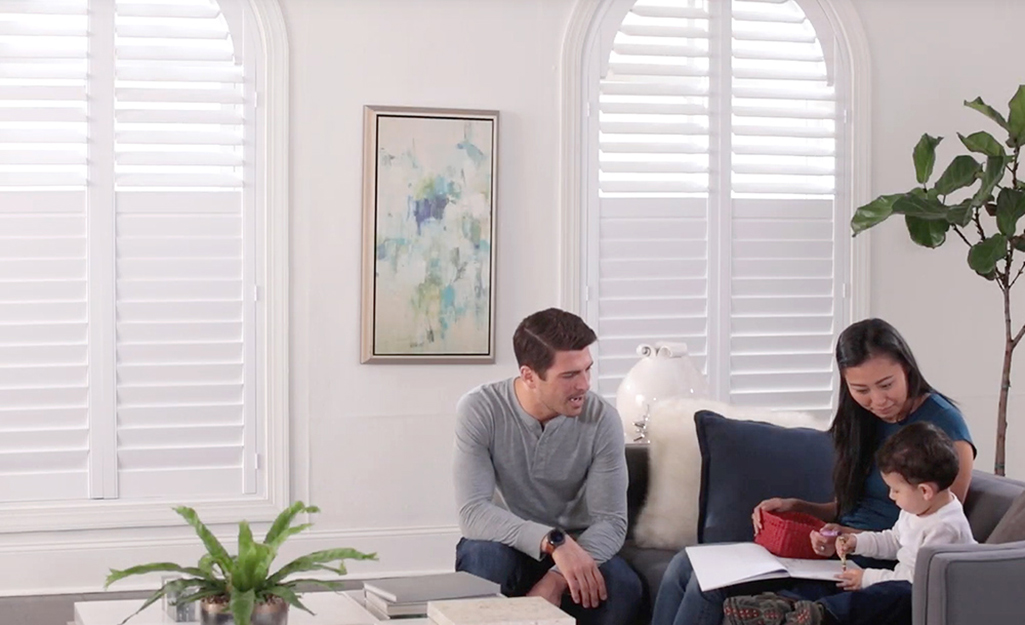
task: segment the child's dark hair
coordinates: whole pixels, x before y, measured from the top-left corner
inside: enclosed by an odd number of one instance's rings
[[[952,485],[959,472],[959,460],[952,441],[941,429],[928,422],[916,422],[902,428],[885,441],[876,454],[876,463],[881,473],[898,473],[910,484],[934,483],[941,492]]]

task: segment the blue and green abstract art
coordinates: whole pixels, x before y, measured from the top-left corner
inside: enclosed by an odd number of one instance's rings
[[[374,355],[488,356],[492,354],[492,281],[494,196],[494,119],[384,115],[377,116],[374,271]]]

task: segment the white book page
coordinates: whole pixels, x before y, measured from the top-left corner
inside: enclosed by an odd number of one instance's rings
[[[840,560],[833,559],[827,560],[797,559],[789,558],[777,558],[786,569],[791,577],[797,578],[835,581],[837,576],[843,571],[843,566]],[[849,559],[847,565],[849,569],[861,568]]]
[[[714,544],[690,546],[685,548],[701,589],[705,591],[750,581],[788,577],[790,575],[781,561],[771,554],[763,547],[754,543],[736,543],[734,544]]]

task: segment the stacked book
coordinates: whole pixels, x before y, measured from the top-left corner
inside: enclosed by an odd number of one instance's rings
[[[428,615],[434,625],[575,625],[575,619],[541,597],[531,597],[501,598],[490,598],[454,601],[431,601],[428,607]]]
[[[366,609],[379,619],[383,620],[400,617],[423,617],[427,615],[427,605],[429,601],[465,599],[500,596],[500,585],[465,572],[457,572],[443,574],[373,580],[369,580],[364,583],[365,602]]]

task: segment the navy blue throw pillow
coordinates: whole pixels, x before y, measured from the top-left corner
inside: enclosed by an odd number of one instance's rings
[[[774,497],[794,497],[814,502],[828,502],[834,499],[832,476],[834,455],[831,437],[826,432],[805,428],[787,428],[758,422],[729,419],[710,411],[700,411],[695,414],[696,429],[702,461],[701,489],[699,499],[698,542],[705,543],[753,541],[751,515],[754,508],[762,500]]]

